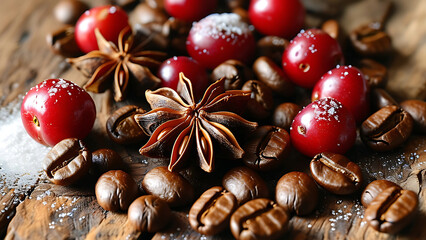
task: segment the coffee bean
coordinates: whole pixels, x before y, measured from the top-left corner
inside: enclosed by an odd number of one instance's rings
[[[300,106],[294,103],[288,102],[284,102],[286,103],[282,103],[276,107],[273,113],[272,117],[272,121],[273,125],[280,127],[286,130],[287,131],[289,131],[294,118],[302,109]]]
[[[224,176],[222,180],[222,184],[225,189],[233,194],[236,198],[239,204],[242,204],[248,201],[257,198],[269,197],[269,193],[268,188],[265,181],[262,179],[258,173],[246,167],[236,167],[227,172]]]
[[[69,138],[61,141],[54,146],[49,152],[44,159],[43,168],[45,172],[48,179],[54,184],[67,186],[72,184],[87,174],[90,168],[92,161],[92,156],[91,152],[87,149],[82,141],[75,138]]]
[[[213,82],[224,77],[225,79],[224,86],[226,90],[233,90],[240,89],[247,80],[253,79],[253,74],[250,68],[249,68],[240,61],[231,59],[224,62],[218,66],[212,71],[211,75],[211,79]]]
[[[110,170],[123,170],[124,168],[124,164],[122,159],[120,155],[115,151],[111,149],[99,149],[92,153],[92,165],[91,170],[94,174],[99,176],[100,175]]]
[[[318,154],[313,158],[310,164],[310,169],[312,176],[318,184],[322,186],[325,189],[335,194],[344,195],[353,193],[360,188],[363,183],[363,179],[361,170],[359,166],[344,156],[340,154],[325,152],[324,153]]]
[[[291,172],[282,176],[279,180],[276,186],[276,193],[275,191],[276,202],[282,207],[289,213],[294,212],[298,215],[306,215],[312,212],[316,207],[319,201],[319,191],[317,186],[314,180],[310,176],[305,173],[301,172]]]
[[[426,134],[426,103],[425,101],[417,100],[407,100],[402,102],[401,101],[400,105],[402,109],[410,114],[414,121],[414,127],[418,130],[424,134]]]
[[[131,13],[129,17],[130,21],[134,24],[144,24],[155,23],[162,24],[168,20],[167,15],[162,10],[153,8],[151,7],[146,3],[139,3],[134,9]]]
[[[74,31],[75,33],[75,27],[67,25],[59,29],[47,34],[46,39],[47,43],[52,51],[56,54],[60,55],[64,57],[76,57],[82,54],[82,53],[75,40]]]
[[[257,41],[257,55],[260,56],[264,56],[269,58],[279,65],[282,63],[282,55],[285,49],[288,45],[289,41],[283,38],[276,36],[265,36]]]
[[[362,123],[360,131],[361,139],[367,146],[376,151],[388,151],[397,147],[407,140],[411,133],[413,126],[413,119],[407,112],[396,106],[387,106],[374,113]]]
[[[135,114],[142,114],[146,111],[137,106],[133,105],[129,105],[120,108],[113,113],[108,119],[106,125],[107,132],[110,138],[115,142],[119,144],[129,144],[138,143],[146,139],[148,137],[139,126],[134,118]]]
[[[257,128],[254,132],[249,135],[243,148],[245,152],[243,159],[244,163],[249,167],[255,170],[266,171],[274,170],[282,164],[288,155],[290,150],[290,137],[287,131],[281,128],[273,126],[262,126]]]
[[[189,222],[192,228],[198,232],[205,235],[214,235],[222,231],[229,226],[229,221],[232,214],[238,206],[237,201],[235,197],[232,193],[228,192],[221,187],[217,186],[209,189],[202,194],[199,199],[195,201],[189,212]]]
[[[379,88],[375,88],[371,90],[371,94],[370,99],[372,107],[376,111],[384,107],[393,105],[397,106],[398,104],[389,94],[386,90]]]
[[[361,196],[361,202],[366,209],[376,196],[388,188],[393,187],[397,187],[401,189],[397,184],[387,180],[376,180],[367,185],[367,186],[364,190]]]
[[[158,9],[164,9],[164,0],[145,0],[145,1],[151,8]]]
[[[339,43],[341,38],[342,38],[341,34],[341,30],[338,21],[334,20],[335,19],[331,19],[324,22],[321,27],[322,30],[327,33],[333,38],[339,41]]]
[[[248,240],[254,239],[259,240],[263,239],[268,240],[277,239],[281,239],[287,230],[289,219],[289,217],[286,211],[271,200],[263,198],[251,200],[237,209],[231,217],[230,225],[231,231],[234,237],[239,240]]]
[[[363,74],[364,77],[367,83],[370,88],[381,87],[383,87],[382,88],[386,86],[387,78],[387,68],[383,65],[371,59],[362,59],[359,63],[358,67]]]
[[[244,91],[251,91],[251,95],[250,99],[247,104],[246,109],[246,113],[250,119],[261,120],[267,118],[271,113],[273,108],[274,102],[272,92],[269,87],[268,87],[263,83],[259,81],[255,80],[251,80],[244,83],[243,87],[241,89]]]
[[[145,191],[146,192],[166,201],[171,207],[181,207],[187,205],[193,201],[194,197],[194,189],[192,185],[184,178],[178,173],[174,172],[170,172],[167,167],[156,167],[148,172],[145,176],[142,182],[142,186]]]
[[[362,56],[373,57],[382,56],[387,54],[391,51],[392,47],[391,38],[386,32],[381,29],[381,24],[375,23],[370,23],[365,25],[360,26],[350,33],[349,38],[352,45],[355,50]]]
[[[58,21],[59,21],[65,24],[75,24],[79,18],[85,11],[89,9],[89,6],[85,3],[81,1],[77,0],[62,0],[58,2],[54,8],[54,15]]]
[[[398,187],[390,187],[378,194],[369,205],[365,211],[364,218],[372,228],[378,231],[393,234],[397,233],[400,231],[411,222],[417,212],[418,200],[417,194],[409,190],[403,190]]]
[[[136,231],[153,233],[162,230],[169,222],[171,218],[171,211],[169,207],[165,201],[158,198],[152,195],[146,195],[140,197],[133,201],[129,207],[128,212],[128,219],[129,223],[133,226]]]
[[[253,65],[253,70],[258,79],[264,83],[269,87],[275,92],[285,97],[289,97],[293,95],[294,91],[294,85],[287,78],[279,66],[273,62],[270,58],[262,56],[255,61]]]
[[[112,170],[103,174],[98,180],[95,186],[95,192],[97,201],[99,205],[103,208],[108,211],[126,211],[135,198],[136,199],[139,194],[137,184],[131,176],[125,172],[120,170]]]
[[[232,9],[237,8],[245,8],[247,9],[249,5],[250,0],[226,0],[227,6]]]

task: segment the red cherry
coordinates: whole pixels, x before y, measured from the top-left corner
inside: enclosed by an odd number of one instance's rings
[[[213,12],[216,8],[217,4],[217,0],[209,0],[205,1],[195,0],[164,0],[164,6],[166,11],[172,16],[179,19],[190,22],[199,20],[204,17]]]
[[[308,88],[312,88],[322,75],[339,64],[343,64],[343,55],[339,43],[325,32],[318,29],[311,29],[305,31],[303,30],[293,39],[283,53],[282,62],[284,71],[291,81],[300,86]]]
[[[326,152],[330,152],[343,154],[353,146],[356,138],[356,124],[351,112],[339,102],[332,98],[325,98],[313,102],[300,111],[295,117],[290,130],[291,143],[298,151],[307,156],[312,157],[319,153]]]
[[[350,66],[342,66],[329,71],[321,77],[320,81],[316,83],[312,93],[312,101],[323,98],[331,97],[342,103],[354,116],[357,123],[361,123],[367,115],[369,111],[368,94],[367,84],[361,72],[357,68]]]
[[[251,22],[260,33],[267,35],[271,35],[278,36],[289,39],[295,36],[300,30],[304,24],[306,12],[304,7],[299,0],[251,0],[249,8],[249,17]]]
[[[21,118],[24,126],[28,134],[39,143],[46,145],[53,146],[60,141],[66,138],[73,138],[84,139],[92,129],[96,116],[96,110],[94,102],[88,93],[77,85],[69,81],[62,79],[48,79],[30,89],[24,98],[21,108]]]
[[[211,84],[207,73],[204,67],[201,66],[198,62],[191,58],[183,56],[179,56],[168,59],[161,64],[158,71],[157,76],[162,80],[161,87],[168,87],[177,90],[177,86],[179,81],[179,73],[183,72],[186,77],[191,80],[192,86],[193,86],[194,96],[196,100],[201,98],[207,88]]]
[[[196,60],[202,65],[210,69],[213,69],[224,61],[231,59],[235,59],[241,61],[246,64],[248,64],[253,60],[256,43],[248,25],[242,21],[239,15],[232,13],[224,13],[222,14],[212,14],[202,19],[198,22],[193,24],[188,36],[186,44],[187,50],[190,56]]]
[[[86,53],[90,52],[94,50],[98,50],[98,46],[95,35],[94,31],[97,27],[106,40],[111,41],[117,44],[118,40],[119,33],[126,27],[130,26],[128,22],[128,17],[125,11],[120,8],[116,6],[102,6],[88,10],[83,14],[80,17],[76,24],[75,29],[75,39],[79,47],[82,51]]]

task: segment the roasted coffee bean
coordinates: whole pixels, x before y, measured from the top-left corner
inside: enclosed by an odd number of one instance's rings
[[[153,233],[162,230],[169,222],[171,218],[171,211],[169,207],[165,201],[161,199],[152,195],[146,195],[140,197],[133,201],[129,207],[128,212],[128,219],[129,223],[133,226],[136,231]]]
[[[111,149],[98,149],[92,153],[92,163],[91,172],[96,175],[98,176],[110,170],[123,170],[124,166],[123,160],[122,159],[120,155],[115,151]]]
[[[261,120],[267,118],[271,113],[273,108],[274,102],[271,89],[261,82],[256,80],[250,80],[244,83],[241,89],[244,91],[251,91],[251,96],[246,107],[246,113],[250,119]]]
[[[137,198],[139,194],[139,190],[137,184],[131,176],[125,172],[120,170],[111,170],[101,175],[97,182],[95,186],[95,193],[98,204],[103,208],[108,211],[126,211],[133,200]]]
[[[169,50],[180,53],[185,53],[187,52],[186,47],[186,40],[192,25],[190,22],[183,21],[176,18],[170,17],[163,25],[161,34],[168,39],[168,46]]]
[[[266,183],[260,176],[258,173],[246,167],[236,167],[227,172],[224,176],[222,180],[222,184],[225,189],[230,192],[235,196],[237,200],[240,205],[250,200],[257,198],[264,198],[269,196],[269,192]]]
[[[89,9],[89,6],[85,3],[81,1],[77,0],[62,0],[58,2],[54,8],[54,15],[58,21],[59,21],[65,24],[75,24],[79,18],[85,11]]]
[[[400,189],[402,188],[397,185],[397,184],[387,180],[376,180],[367,185],[367,186],[364,190],[361,196],[361,203],[366,209],[376,196],[388,188],[392,187],[396,187]]]
[[[119,144],[129,144],[138,143],[146,139],[148,137],[139,126],[134,118],[135,114],[142,114],[146,111],[137,106],[133,105],[129,105],[120,108],[113,113],[106,122],[106,126],[107,132],[110,138],[115,142]]]
[[[241,61],[231,59],[224,62],[218,66],[212,71],[211,75],[211,79],[213,82],[224,77],[225,79],[224,86],[226,90],[236,90],[241,88],[246,81],[253,78],[253,74],[250,68],[246,67]]]
[[[75,40],[74,33],[75,30],[73,26],[71,26],[67,25],[67,26],[61,28],[55,31],[48,34],[47,33],[46,39],[47,43],[52,51],[56,54],[60,55],[64,57],[75,57],[81,55],[82,53],[77,44]]]
[[[286,130],[287,131],[289,131],[294,118],[302,109],[303,108],[298,105],[290,102],[286,102],[281,104],[276,107],[273,113],[272,117],[272,121],[273,125],[280,127]]]
[[[418,130],[424,134],[426,134],[426,103],[425,101],[417,100],[407,100],[402,102],[401,101],[400,105],[402,109],[410,114],[414,121],[414,127]]]
[[[276,64],[270,58],[262,56],[255,61],[253,65],[253,70],[258,79],[264,83],[269,87],[275,92],[285,97],[289,97],[293,95],[294,91],[294,85],[287,78],[284,74],[280,67]]]
[[[371,59],[362,59],[359,63],[358,67],[363,74],[364,77],[367,82],[367,83],[370,88],[381,87],[385,87],[387,82],[387,70],[385,66]]]
[[[328,33],[331,37],[337,40],[339,39],[341,32],[339,24],[336,20],[332,19],[325,21],[321,26],[321,28],[324,32]]]
[[[413,126],[413,120],[409,113],[408,113],[397,106],[388,106],[379,110],[366,119],[361,126],[360,133],[362,141],[373,150],[382,152],[391,150],[397,147],[407,140],[411,133]]]
[[[43,167],[47,177],[52,183],[59,185],[64,185],[64,186],[72,184],[87,174],[90,168],[92,161],[92,156],[91,152],[87,149],[82,141],[75,138],[69,138],[61,141],[54,146],[45,157]]]
[[[249,5],[250,0],[226,0],[226,2],[229,8],[233,9],[236,8],[245,8],[247,9]]]
[[[353,193],[360,188],[363,183],[363,178],[361,170],[359,166],[344,156],[340,154],[325,152],[324,153],[318,154],[313,158],[310,164],[310,169],[312,176],[318,184],[322,186],[325,189],[335,194],[344,195]]]
[[[181,207],[187,205],[193,201],[194,197],[194,189],[192,185],[184,178],[178,173],[174,172],[170,172],[167,167],[156,167],[148,172],[145,176],[142,182],[142,186],[145,191],[146,192],[166,201],[171,207]]]
[[[371,202],[365,211],[364,218],[372,228],[378,231],[393,234],[397,233],[400,231],[411,222],[417,212],[418,200],[417,194],[409,190],[403,190],[399,187],[390,187],[378,194]]]
[[[387,91],[381,88],[375,88],[371,90],[370,102],[371,100],[372,109],[374,109],[376,111],[382,108],[388,106],[395,105],[397,106],[398,104],[389,94]]]
[[[287,230],[289,219],[287,212],[281,207],[271,200],[263,198],[251,200],[237,209],[231,217],[230,228],[233,235],[237,240],[266,240],[281,239]]]
[[[266,125],[257,128],[254,132],[249,135],[247,140],[243,147],[245,152],[243,159],[244,163],[249,167],[255,170],[266,171],[274,170],[282,164],[288,155],[290,148],[290,137],[287,131],[279,127],[273,126],[266,126]]]
[[[209,189],[202,194],[199,199],[195,201],[189,212],[189,222],[191,227],[198,232],[205,235],[214,235],[222,231],[229,226],[230,217],[235,210],[238,206],[237,200],[233,194],[223,189],[222,187],[217,186]]]
[[[282,176],[279,180],[276,186],[275,194],[276,202],[288,212],[295,212],[296,215],[306,215],[312,212],[316,207],[319,201],[319,191],[317,186],[314,180],[310,176],[305,173],[301,172],[291,172]]]
[[[155,23],[162,24],[167,21],[168,18],[164,11],[150,7],[147,3],[139,3],[131,13],[129,17],[131,22],[134,24],[142,24]]]
[[[378,56],[385,55],[389,53],[392,47],[391,38],[386,32],[381,29],[381,24],[375,23],[377,22],[372,22],[372,23],[358,27],[358,28],[351,32],[350,37],[351,43],[354,48],[360,55],[365,56]]]
[[[264,56],[269,58],[279,65],[282,63],[282,55],[285,49],[288,45],[289,41],[283,38],[276,36],[265,36],[257,41],[257,55],[260,56]]]
[[[164,0],[145,0],[145,1],[151,8],[158,9],[164,9]]]

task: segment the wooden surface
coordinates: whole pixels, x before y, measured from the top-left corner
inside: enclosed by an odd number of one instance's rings
[[[206,237],[192,231],[187,222],[187,209],[174,209],[172,222],[163,232],[152,234],[134,232],[128,225],[126,213],[114,213],[105,211],[98,205],[94,196],[94,180],[90,179],[83,184],[72,187],[61,187],[48,183],[41,177],[40,181],[26,193],[15,193],[13,189],[3,188],[4,195],[0,196],[0,231],[9,239],[205,239],[233,239],[229,232],[225,232],[218,236]],[[426,229],[423,225],[426,221],[426,136],[413,135],[403,147],[389,153],[381,154],[370,152],[359,141],[347,155],[361,166],[367,179],[390,179],[419,194],[419,212],[411,225],[398,235],[391,235],[379,233],[368,227],[362,217],[364,210],[359,201],[359,195],[341,197],[322,192],[321,204],[316,212],[306,217],[292,217],[286,238],[293,239],[426,239]],[[81,74],[69,66],[62,57],[54,55],[48,48],[45,37],[48,32],[57,29],[60,25],[53,17],[52,10],[57,0],[1,0],[0,5],[0,105],[5,106],[24,94],[31,87],[47,78],[60,77],[74,81],[81,85],[85,80]],[[387,88],[398,100],[414,98],[426,100],[426,2],[422,0],[396,1],[395,11],[389,20],[387,28],[393,40],[395,52],[389,60],[389,80]],[[112,103],[110,91],[103,94],[92,95],[97,105],[98,117],[92,132],[86,140],[90,149],[109,147],[117,150],[129,165],[130,173],[139,183],[147,171],[155,166],[167,164],[165,160],[155,160],[145,159],[137,153],[138,145],[124,148],[113,143],[109,140],[104,130],[105,122],[111,112],[120,106],[130,103],[130,101],[118,104]],[[346,32],[358,25],[373,19],[384,5],[383,1],[364,0],[353,1],[342,10],[342,15],[338,16]],[[295,153],[289,158],[285,168],[279,171],[263,176],[270,184],[272,190],[275,182],[284,173],[293,170],[306,170],[308,159]],[[198,195],[209,185],[220,184],[220,173],[209,175],[198,172],[185,171],[184,175],[193,181],[201,183],[196,185]],[[103,4],[102,0],[92,1],[93,6]]]

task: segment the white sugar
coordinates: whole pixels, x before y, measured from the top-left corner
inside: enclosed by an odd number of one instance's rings
[[[315,119],[320,120],[330,121],[334,119],[335,120],[339,122],[340,120],[338,115],[338,111],[342,108],[341,104],[335,100],[331,98],[326,98],[315,102],[311,105],[314,110],[314,115]]]
[[[42,173],[42,162],[44,157],[50,149],[38,143],[29,136],[23,127],[20,115],[20,111],[21,101],[16,101],[1,109],[0,110],[0,182],[0,187],[15,188],[16,191],[26,191],[32,187],[37,182],[39,177]]]

